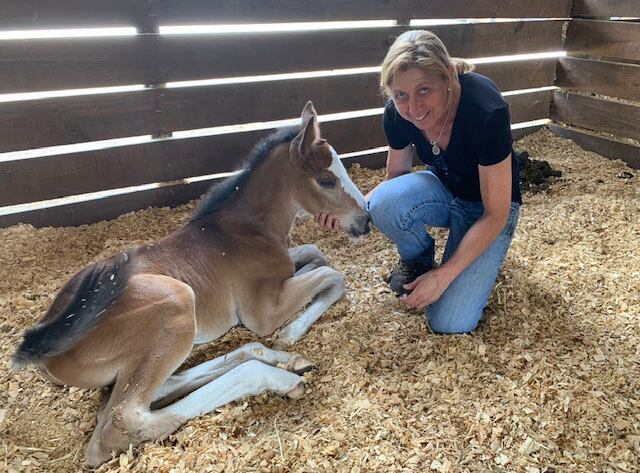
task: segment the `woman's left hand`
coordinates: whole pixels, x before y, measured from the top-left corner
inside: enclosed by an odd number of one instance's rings
[[[413,291],[409,294],[401,298],[408,306],[422,311],[429,305],[438,300],[449,284],[439,269],[434,269],[420,276],[410,283],[404,285],[404,288]]]

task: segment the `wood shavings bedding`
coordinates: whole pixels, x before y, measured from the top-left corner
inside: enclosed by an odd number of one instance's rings
[[[565,472],[633,472],[640,463],[640,300],[637,293],[640,286],[640,176],[622,163],[601,158],[543,130],[516,143],[536,159],[545,159],[563,174],[539,194],[526,193],[516,236],[477,333],[461,336],[430,335],[421,314],[404,308],[382,281],[398,259],[393,247],[378,231],[354,247],[343,235],[322,231],[310,219],[301,219],[293,234],[293,244],[315,242],[326,254],[331,265],[346,274],[348,296],[332,308],[293,349],[318,364],[319,370],[305,375],[307,392],[296,402],[268,394],[236,402],[190,422],[167,439],[140,445],[99,468],[100,472],[128,471],[359,472],[457,472],[472,471]],[[0,369],[0,471],[79,471],[100,398],[99,392],[52,385],[33,370],[12,373],[8,362],[23,330],[39,318],[63,283],[81,267],[131,245],[155,240],[182,224],[195,207],[193,203],[174,209],[150,209],[121,216],[116,220],[75,228],[33,228],[24,224],[0,230],[0,338],[3,348]],[[236,328],[218,342],[196,348],[186,364],[193,365],[229,351],[258,337]],[[354,167],[349,173],[365,192],[382,179],[383,173]],[[632,172],[632,178],[619,179],[621,171]],[[447,234],[438,231],[440,248]]]

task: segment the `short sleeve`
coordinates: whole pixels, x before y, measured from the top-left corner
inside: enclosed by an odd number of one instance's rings
[[[512,151],[512,136],[510,124],[510,116],[508,106],[506,106],[497,109],[489,116],[485,122],[481,135],[481,141],[478,164],[486,166],[496,164],[503,161]]]
[[[387,142],[392,149],[405,149],[411,142],[411,138],[409,130],[409,123],[402,118],[397,111],[392,101],[388,101],[384,110],[383,124]]]

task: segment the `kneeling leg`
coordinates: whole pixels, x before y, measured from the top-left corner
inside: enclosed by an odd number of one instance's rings
[[[295,263],[295,275],[301,275],[311,270],[323,266],[327,265],[326,257],[316,245],[307,244],[288,249],[289,255]]]

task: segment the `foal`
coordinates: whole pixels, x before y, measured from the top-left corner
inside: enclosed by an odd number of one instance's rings
[[[112,387],[110,394],[98,416],[98,422],[87,447],[86,462],[95,467],[132,444],[167,436],[188,420],[237,399],[269,390],[296,399],[303,394],[302,373],[314,365],[297,354],[269,349],[258,343],[251,343],[223,356],[174,375],[196,344],[214,341],[236,325],[243,325],[263,338],[283,326],[277,338],[278,345],[288,345],[300,339],[323,312],[344,294],[343,276],[327,265],[323,253],[313,244],[287,249],[288,235],[295,215],[300,209],[313,214],[327,212],[339,217],[342,226],[352,237],[366,234],[371,227],[363,196],[350,180],[334,149],[320,137],[316,113],[310,101],[302,111],[302,128],[281,130],[258,144],[242,172],[210,190],[189,222],[157,243],[135,248],[82,269],[64,286],[41,321],[28,331],[13,358],[16,368],[33,362],[54,382],[86,388]]]

